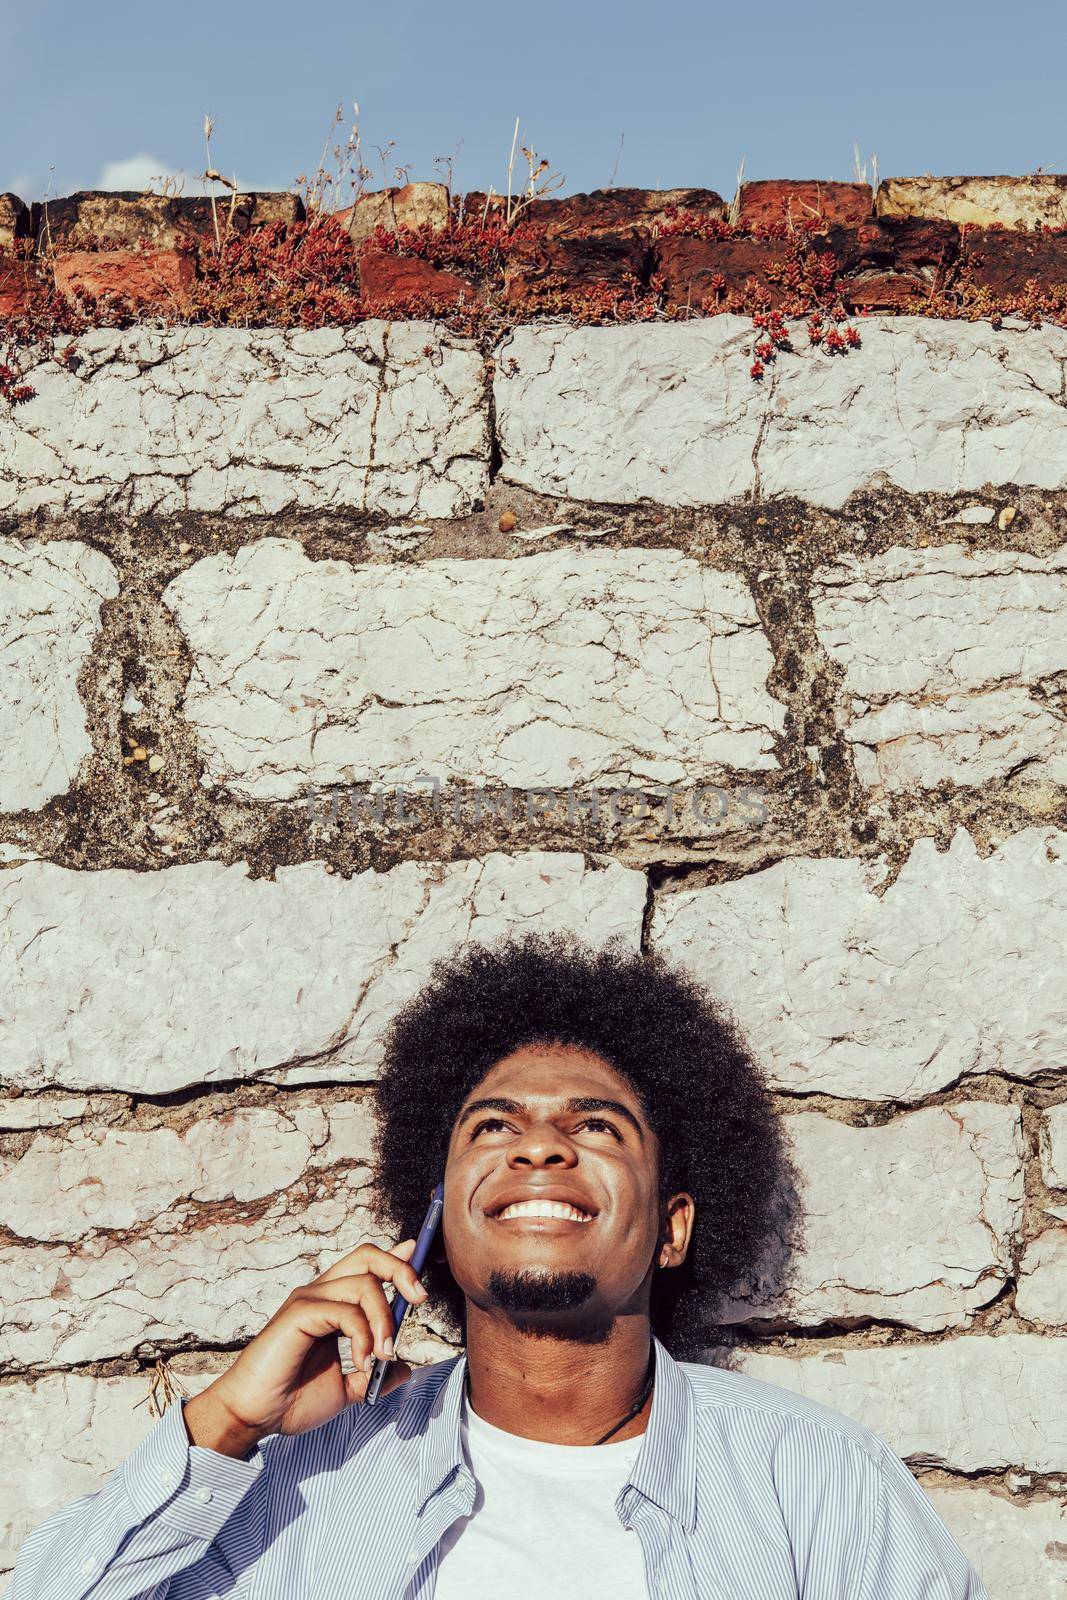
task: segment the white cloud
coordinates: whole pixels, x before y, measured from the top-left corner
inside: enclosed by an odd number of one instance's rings
[[[158,158],[143,152],[121,160],[104,163],[94,186],[101,190],[124,190],[142,192],[151,189],[159,193],[163,179],[170,179],[175,186],[177,193],[198,196],[204,191],[199,178],[179,169],[174,169]]]

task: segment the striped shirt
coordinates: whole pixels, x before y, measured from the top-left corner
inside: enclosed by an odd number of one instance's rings
[[[23,1541],[7,1600],[428,1600],[434,1591],[439,1541],[457,1517],[471,1512],[476,1487],[461,1448],[460,1413],[466,1358],[462,1355],[423,1368],[371,1408],[352,1405],[316,1429],[297,1435],[271,1434],[241,1460],[189,1443],[178,1400],[98,1490],[56,1511]],[[674,1360],[656,1338],[656,1381],[648,1425],[615,1507],[622,1524],[638,1532],[650,1600],[983,1600],[988,1593],[905,1464],[878,1435],[830,1408],[744,1374]]]

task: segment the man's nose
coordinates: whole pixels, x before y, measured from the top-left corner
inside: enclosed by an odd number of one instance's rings
[[[574,1145],[552,1122],[546,1120],[530,1124],[520,1138],[509,1148],[507,1160],[510,1167],[536,1167],[547,1166],[572,1167],[577,1163],[578,1155]]]

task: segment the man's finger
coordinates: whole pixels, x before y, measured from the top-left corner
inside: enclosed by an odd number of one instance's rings
[[[368,1262],[372,1255],[390,1254],[398,1257],[405,1262],[409,1260],[417,1241],[412,1237],[386,1249],[375,1245],[370,1241],[366,1241],[340,1259],[320,1275],[315,1281],[320,1282],[342,1276],[349,1276],[364,1273],[369,1270]]]

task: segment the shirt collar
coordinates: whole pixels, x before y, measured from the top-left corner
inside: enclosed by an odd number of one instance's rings
[[[656,1362],[653,1398],[647,1429],[641,1437],[637,1458],[628,1483],[692,1532],[696,1521],[696,1482],[695,1409],[692,1388],[681,1365],[673,1359],[660,1340],[653,1335]],[[467,1362],[464,1354],[440,1364],[443,1380],[432,1389],[420,1452],[416,1492],[420,1515],[428,1501],[464,1466],[460,1434],[461,1405]]]

